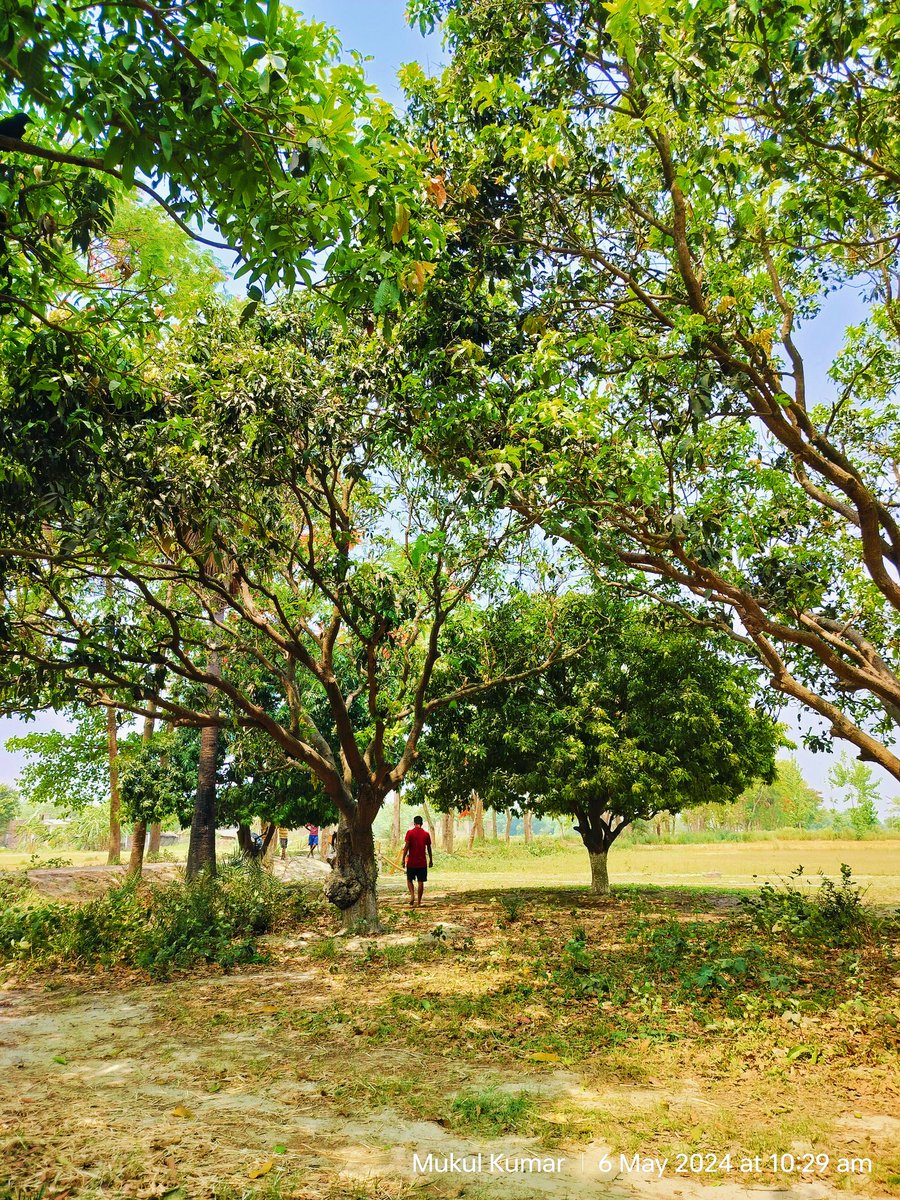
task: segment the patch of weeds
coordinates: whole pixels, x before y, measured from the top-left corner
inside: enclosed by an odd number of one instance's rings
[[[49,965],[53,963],[140,967],[155,977],[164,977],[176,968],[187,968],[200,960],[226,967],[260,959],[255,938],[281,924],[298,922],[307,910],[303,898],[260,870],[229,873],[223,880],[204,875],[192,882],[177,881],[145,887],[132,879],[79,906],[56,902],[12,905],[0,912],[0,958]]]
[[[73,860],[58,856],[52,856],[42,860],[37,853],[33,853],[29,858],[29,864],[26,870],[41,869],[53,869],[69,867],[73,865]]]
[[[310,958],[319,961],[334,961],[338,955],[338,946],[336,938],[332,937],[328,937],[313,943],[308,952]]]
[[[870,939],[881,930],[882,921],[864,902],[865,891],[852,877],[851,867],[842,863],[840,883],[821,875],[817,888],[805,875],[803,867],[799,865],[779,887],[766,880],[756,895],[741,898],[740,903],[745,917],[752,926],[767,933],[782,935],[799,942],[813,942],[829,946],[856,946]]]
[[[3,907],[22,902],[33,890],[27,876],[24,871],[13,872],[0,874],[0,903]]]
[[[525,902],[524,897],[516,893],[504,893],[499,896],[499,902],[503,911],[506,925],[512,924],[518,920],[525,906]]]
[[[528,1134],[536,1123],[536,1106],[532,1096],[523,1092],[517,1093],[503,1092],[496,1089],[480,1091],[467,1091],[459,1094],[453,1101],[450,1112],[451,1124],[458,1130],[485,1136],[494,1136],[513,1133]]]
[[[587,950],[587,934],[583,925],[577,924],[573,927],[572,936],[563,948],[562,965],[553,975],[554,981],[561,986],[566,994],[579,997],[595,996],[599,999],[622,995],[623,990],[622,981],[608,968],[598,971],[594,956]]]

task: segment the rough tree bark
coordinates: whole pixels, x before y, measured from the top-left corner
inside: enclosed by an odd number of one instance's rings
[[[599,851],[589,851],[589,855],[591,871],[591,889],[594,894],[605,896],[610,894],[610,890],[608,870],[608,849]]]
[[[249,825],[239,823],[237,827],[237,843],[243,857],[249,860],[253,860],[256,856],[253,845],[251,829]]]
[[[429,805],[423,801],[422,810],[426,826],[434,844],[436,841],[436,830],[432,814]]]
[[[108,865],[119,865],[121,857],[120,795],[117,758],[118,754],[116,712],[111,706],[107,711],[107,732],[110,790],[110,813],[108,855],[107,861]]]
[[[188,879],[196,878],[203,870],[215,875],[216,869],[215,838],[216,828],[216,774],[218,750],[218,727],[213,725],[205,725],[201,730],[197,788],[192,818],[186,873]]]
[[[504,836],[504,842],[507,846],[510,844],[511,836],[511,828],[513,817],[511,809],[507,809],[505,814],[506,816],[506,820]]]
[[[483,802],[480,796],[474,792],[471,807],[471,826],[468,845],[470,850],[476,840],[485,841],[483,816],[484,810]]]
[[[186,873],[188,879],[196,878],[204,869],[214,876],[216,872],[215,836],[216,832],[216,778],[219,742],[217,725],[203,725],[201,731],[197,789],[192,817]],[[208,675],[214,678],[221,678],[221,662],[218,648],[210,652],[207,668]],[[218,694],[213,684],[207,684],[207,692],[210,702],[210,715],[214,717],[218,715],[216,700]],[[224,621],[225,610],[221,608],[217,615],[217,620]]]
[[[523,813],[523,831],[525,844],[531,844],[533,836],[532,827],[533,814],[527,808]]]
[[[574,828],[580,835],[589,855],[591,874],[591,890],[594,895],[607,896],[611,893],[608,872],[608,852],[615,840],[629,822],[624,818],[614,816],[603,800],[591,800],[587,807],[576,811],[578,820]]]
[[[452,854],[454,846],[454,836],[455,814],[451,812],[443,813],[442,820],[441,847],[445,854]]]
[[[391,842],[392,846],[396,846],[400,844],[402,835],[401,832],[401,802],[399,790],[395,789],[393,793],[393,805],[392,828]]]
[[[161,839],[161,823],[157,821],[152,823],[150,833],[150,839],[148,849],[148,854],[151,861],[160,853]]]
[[[371,820],[367,810],[358,805],[352,821],[342,813],[338,827],[334,873],[324,886],[325,897],[341,911],[344,927],[349,930],[362,930],[376,932],[380,929],[376,891],[378,870]]]
[[[491,840],[495,842],[498,840],[497,813],[493,806],[490,810],[491,818]]]

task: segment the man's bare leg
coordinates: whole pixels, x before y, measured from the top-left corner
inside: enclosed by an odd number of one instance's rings
[[[417,907],[422,907],[422,902],[424,883],[420,879],[418,882],[418,900]]]
[[[410,879],[407,879],[407,884],[409,895],[409,907],[415,907],[415,901],[414,880]],[[419,885],[421,891],[421,882]]]

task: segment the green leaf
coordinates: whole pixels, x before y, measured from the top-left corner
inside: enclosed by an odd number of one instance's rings
[[[387,279],[383,279],[376,291],[373,302],[373,309],[376,315],[394,310],[398,305],[400,297],[400,291],[396,284]]]

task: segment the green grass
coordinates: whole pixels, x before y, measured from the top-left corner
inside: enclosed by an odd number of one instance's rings
[[[477,1091],[466,1091],[455,1097],[451,1107],[451,1123],[454,1128],[469,1135],[473,1133],[489,1137],[495,1137],[509,1133],[526,1134],[531,1132],[535,1122],[536,1106],[534,1098],[527,1093],[502,1092],[495,1089]]]

